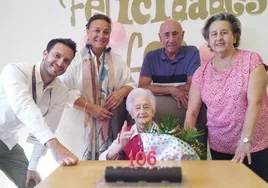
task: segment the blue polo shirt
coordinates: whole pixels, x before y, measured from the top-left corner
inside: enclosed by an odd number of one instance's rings
[[[194,46],[181,46],[177,55],[173,61],[169,60],[165,53],[165,49],[163,48],[148,52],[146,55],[141,69],[140,76],[148,77],[152,79],[153,83],[165,84],[172,83],[180,83],[182,84],[186,82],[188,77],[192,76],[196,70],[200,65],[200,58],[198,49]]]

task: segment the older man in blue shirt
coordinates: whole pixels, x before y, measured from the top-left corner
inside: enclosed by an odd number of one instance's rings
[[[159,35],[160,41],[163,46],[163,48],[148,52],[145,57],[140,74],[139,87],[145,88],[151,90],[156,95],[157,103],[156,113],[155,116],[157,121],[165,114],[173,115],[179,118],[183,122],[184,120],[188,103],[188,94],[190,87],[193,74],[200,65],[200,58],[198,49],[194,46],[181,46],[184,36],[184,32],[179,22],[168,18],[160,27]],[[206,108],[202,107],[198,118],[197,125],[197,129],[206,129]],[[206,146],[207,137],[205,133],[200,140]]]

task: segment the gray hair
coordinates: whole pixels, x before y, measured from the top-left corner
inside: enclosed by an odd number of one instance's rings
[[[126,108],[130,115],[132,115],[133,104],[136,97],[144,96],[149,98],[150,103],[155,113],[156,107],[156,99],[154,95],[150,90],[142,88],[135,88],[137,89],[133,89],[129,94],[126,101]]]
[[[206,41],[209,39],[209,31],[211,24],[215,21],[227,21],[231,24],[231,28],[233,35],[234,35],[238,38],[236,38],[236,42],[233,44],[235,48],[239,46],[240,42],[241,32],[241,23],[237,17],[236,18],[233,14],[222,12],[224,13],[219,13],[209,18],[206,22],[202,30],[202,32],[203,36]]]

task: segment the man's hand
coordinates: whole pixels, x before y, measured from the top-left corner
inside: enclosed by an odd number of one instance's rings
[[[33,180],[34,181],[36,185],[41,181],[41,178],[38,172],[36,171],[34,171],[28,170],[27,173],[25,185],[27,188],[30,182],[30,180]]]
[[[188,92],[178,87],[170,87],[169,90],[172,96],[177,102],[178,107],[179,109],[181,108],[181,104],[180,103],[182,103],[182,105],[186,108],[187,108],[188,102]]]
[[[50,149],[52,154],[54,158],[57,162],[57,163],[61,164],[65,166],[67,165],[68,166],[77,164],[78,160],[79,159],[66,148],[55,138],[50,140],[45,144],[48,149]]]
[[[112,113],[105,108],[102,107],[98,105],[93,104],[93,106],[90,114],[95,118],[99,120],[111,119],[113,117],[113,113]]]
[[[106,99],[106,103],[104,107],[107,109],[114,109],[118,107],[123,101],[124,99],[124,95],[122,91],[118,90],[116,91],[114,91],[109,94]]]

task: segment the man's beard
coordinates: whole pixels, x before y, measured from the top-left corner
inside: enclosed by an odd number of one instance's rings
[[[50,70],[51,62],[47,60],[49,59],[45,58],[44,61],[44,65],[43,63],[44,68],[43,66],[45,73],[46,71],[46,75],[50,77],[52,79],[53,79],[59,75],[54,74],[50,74],[52,73],[48,70]]]

